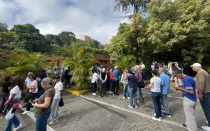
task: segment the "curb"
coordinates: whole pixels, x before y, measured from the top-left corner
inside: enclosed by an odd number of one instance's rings
[[[72,94],[76,96],[80,96],[81,95],[86,94],[91,90],[88,90],[90,89],[81,91],[71,90],[65,89],[66,92]]]
[[[151,119],[152,121],[152,116],[150,116],[146,114],[145,114],[135,111],[127,109],[114,105],[110,104],[100,101],[90,98],[86,97],[82,95],[80,95],[80,97],[90,101],[95,102],[99,104],[101,104],[112,108],[119,109],[119,110],[127,112],[138,115],[144,118]],[[186,128],[183,127],[183,125],[172,121],[166,120],[163,119],[162,122],[165,123],[179,127],[186,129]]]

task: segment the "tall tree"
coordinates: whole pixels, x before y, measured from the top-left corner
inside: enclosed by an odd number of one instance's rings
[[[204,58],[209,57],[207,52],[210,48],[210,44],[208,42],[210,39],[210,21],[209,23],[210,17],[210,5],[209,1],[204,2],[203,0],[176,0],[175,2],[167,1],[162,3],[154,2],[150,3],[148,9],[149,7],[150,16],[148,24],[147,35],[148,41],[157,47],[153,51],[158,54],[174,54],[171,58],[182,61],[187,65],[193,62],[204,62]]]
[[[1,23],[0,24],[0,48],[9,49],[11,45],[11,41],[12,43],[15,37],[15,33],[8,31],[8,27],[7,24]]]
[[[39,30],[35,28],[32,24],[26,24],[24,25],[14,25],[14,26],[11,30],[12,33],[13,31],[16,35],[15,39],[13,43],[13,47],[23,49],[30,52],[40,52],[44,53],[45,52],[49,52],[51,50],[51,46],[44,35],[40,34]]]
[[[47,34],[45,35],[47,39],[53,47],[57,47],[61,46],[61,48],[64,44],[61,40],[58,35],[51,34]]]
[[[3,23],[0,22],[0,33],[3,32],[7,32],[8,31],[8,27],[7,24]]]
[[[133,14],[132,14],[133,16],[137,15],[140,11],[141,6],[142,7],[145,7],[145,4],[151,1],[149,0],[115,0],[114,6],[114,10],[126,12],[129,12],[133,7]]]
[[[60,40],[61,40],[63,44],[69,44],[72,42],[70,41],[75,41],[76,40],[75,36],[76,37],[74,33],[72,32],[62,31],[64,32],[59,33],[58,36]]]

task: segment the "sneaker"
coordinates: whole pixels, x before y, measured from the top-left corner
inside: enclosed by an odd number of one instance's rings
[[[97,95],[95,94],[97,93],[92,93],[93,96]]]
[[[136,110],[138,107],[136,104],[135,106]]]
[[[57,120],[53,120],[49,122],[49,126],[50,125],[54,124],[58,122],[58,118]]]
[[[131,97],[128,97],[128,101],[130,98]]]
[[[25,114],[29,113],[31,111],[24,111],[22,114],[24,115]]]
[[[164,113],[166,112],[162,109],[161,112]]]
[[[123,97],[123,101],[125,98],[126,97]]]
[[[54,120],[52,119],[54,118],[51,118],[47,120],[51,121]]]
[[[168,113],[162,113],[162,115],[169,117],[171,117],[171,114],[170,113],[166,114]]]
[[[206,131],[210,131],[210,127],[208,126],[202,126],[201,128]]]
[[[22,124],[20,123],[18,127],[14,128],[14,130],[12,131],[18,131],[21,127],[22,129]]]
[[[152,117],[153,120],[161,122],[162,121],[161,118]]]
[[[187,128],[187,124],[182,124],[184,128]]]
[[[127,106],[132,109],[134,108],[130,105]]]
[[[156,117],[156,114],[154,114],[154,117]],[[163,118],[161,117],[160,117],[161,119]]]

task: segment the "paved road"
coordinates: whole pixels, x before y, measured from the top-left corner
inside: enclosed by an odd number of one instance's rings
[[[34,129],[34,121],[30,118],[28,117],[30,116],[20,114],[23,112],[21,110],[17,110],[16,113],[22,124],[24,128],[23,128],[18,131],[33,131]],[[0,120],[0,131],[4,131],[6,127],[6,122],[5,117],[1,117]]]
[[[51,126],[55,131],[186,131],[186,129],[163,122],[157,122],[147,118],[144,118],[136,114],[114,108],[100,104],[78,97],[69,94],[65,94],[64,98],[65,106],[60,109],[60,117],[59,122]],[[182,123],[183,119],[183,111],[181,101],[180,99],[169,98],[170,102],[174,102],[169,104],[172,112],[173,116],[172,118],[167,118],[167,120],[174,121],[178,123]],[[118,107],[127,109],[128,101],[119,99],[123,96],[108,96],[105,98],[99,98],[98,96],[94,97],[87,93],[86,97],[105,102],[111,104],[117,105]],[[140,105],[140,109],[133,109],[133,111],[141,112],[141,113],[152,116],[154,113],[150,95],[145,95],[146,102]],[[19,110],[17,113],[22,122],[24,126],[20,131],[33,131],[34,124],[33,120],[26,115],[20,115],[21,111]],[[4,117],[0,121],[0,131],[3,131],[6,125]],[[205,122],[203,119],[201,122]]]

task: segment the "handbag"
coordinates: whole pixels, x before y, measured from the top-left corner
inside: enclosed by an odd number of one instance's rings
[[[144,88],[145,86],[144,80],[142,78],[142,80],[138,82],[138,88]]]
[[[64,102],[62,98],[61,98],[59,103],[59,107],[60,107],[64,106]]]
[[[12,119],[16,110],[19,106],[19,103],[14,103],[10,110],[9,111],[6,115],[5,117],[7,121],[8,120]]]
[[[13,106],[6,115],[5,117],[7,121],[8,120],[9,120],[13,118],[14,114],[13,112],[12,114],[13,110]]]

